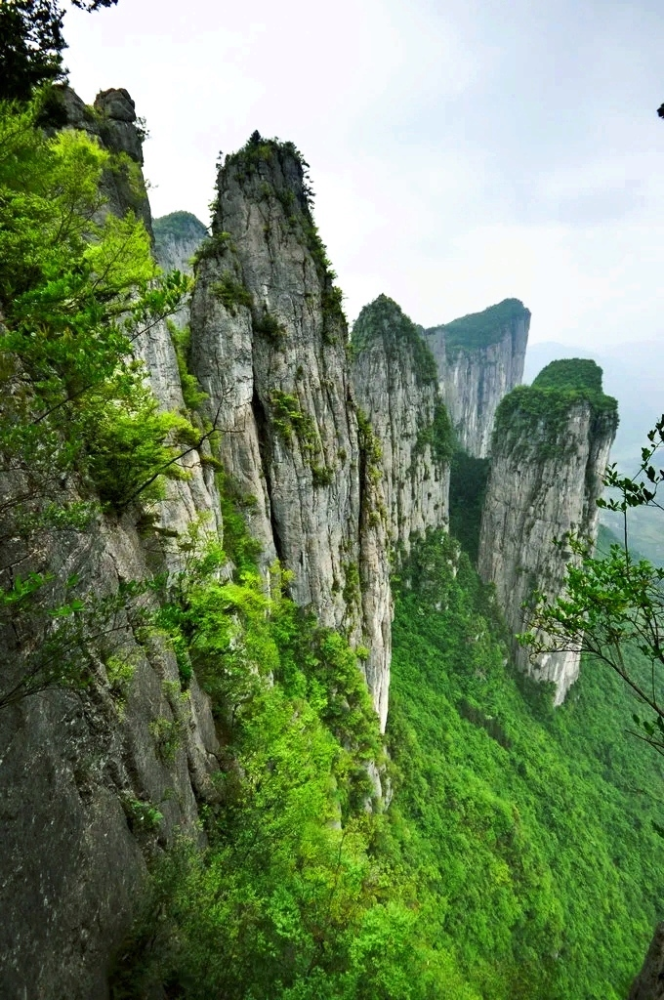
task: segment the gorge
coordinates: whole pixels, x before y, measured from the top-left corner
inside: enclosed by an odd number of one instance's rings
[[[0,862],[0,994],[30,999],[185,998],[391,1000],[625,997],[660,913],[664,848],[654,828],[658,803],[629,793],[662,779],[659,764],[615,745],[630,703],[617,681],[563,653],[532,664],[513,636],[524,628],[522,607],[534,587],[562,595],[569,552],[553,543],[570,531],[597,535],[596,503],[616,426],[616,403],[602,393],[601,369],[576,359],[551,363],[529,387],[520,387],[531,314],[516,298],[424,331],[385,293],[364,307],[349,333],[334,273],[313,219],[306,163],[294,145],[254,135],[219,167],[210,231],[186,213],[155,223],[154,250],[165,272],[194,271],[190,302],[151,311],[151,273],[130,339],[133,362],[121,351],[100,377],[59,351],[85,324],[79,312],[39,313],[45,299],[66,311],[77,272],[86,273],[85,247],[74,269],[40,273],[2,302],[9,385],[28,370],[38,392],[63,391],[57,411],[33,410],[38,394],[4,413],[3,448],[9,452],[16,425],[51,428],[43,414],[67,413],[48,438],[26,437],[2,469],[3,645],[8,654],[0,695],[3,858]],[[153,235],[134,106],[126,90],[106,91],[91,109],[66,88],[59,94],[70,127],[61,133],[87,157],[105,149],[89,217],[110,228],[133,212]],[[489,471],[477,508],[477,568],[450,531],[450,479],[460,454]],[[37,320],[58,349],[34,361],[17,337]],[[54,452],[54,473],[42,455],[69,434],[87,442],[72,464]],[[138,478],[125,478],[154,429],[163,450]],[[66,157],[53,137],[21,155]],[[91,418],[72,405],[90,396],[99,404]],[[124,371],[141,373],[125,398]],[[105,431],[108,422],[126,429],[122,440]],[[122,294],[121,274],[107,295]]]

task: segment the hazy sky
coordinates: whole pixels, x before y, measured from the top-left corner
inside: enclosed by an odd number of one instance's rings
[[[187,208],[208,223],[217,153],[237,150],[253,131],[294,141],[310,164],[317,197],[315,216],[344,290],[349,318],[381,291],[393,297],[415,321],[432,326],[509,297],[520,297],[533,312],[531,340],[553,340],[595,348],[619,341],[664,338],[664,124],[654,112],[664,98],[664,0],[338,0],[332,5],[302,0],[255,0],[246,4],[193,0],[119,0],[118,7],[88,15],[72,10],[65,18],[72,86],[90,103],[99,89],[126,86],[152,134],[144,149],[154,215]]]

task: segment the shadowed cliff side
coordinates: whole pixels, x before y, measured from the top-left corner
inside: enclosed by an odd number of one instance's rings
[[[498,600],[513,634],[525,631],[527,614],[522,608],[536,589],[554,598],[563,593],[566,567],[573,555],[563,540],[572,531],[595,541],[599,514],[596,502],[603,489],[602,479],[617,426],[617,401],[603,394],[601,369],[592,361],[576,359],[553,362],[544,369],[530,387],[519,387],[506,397],[498,408],[492,443],[491,465],[481,525],[478,568],[485,582],[495,583]],[[555,683],[555,704],[561,704],[569,688],[579,674],[580,651],[542,653],[532,663],[528,652],[515,641],[512,648],[518,666],[537,680]]]

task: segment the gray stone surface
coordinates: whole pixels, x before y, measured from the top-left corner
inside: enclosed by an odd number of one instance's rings
[[[347,358],[347,328],[341,312],[330,304],[332,290],[305,196],[303,167],[289,146],[265,143],[227,160],[218,177],[218,204],[212,227],[213,237],[198,268],[191,311],[192,367],[209,397],[208,416],[219,421],[221,436],[218,456],[252,505],[251,530],[261,542],[265,567],[276,557],[295,574],[291,591],[298,604],[315,609],[322,623],[345,630],[353,644],[368,647],[369,655],[363,666],[376,710],[384,727],[388,703],[391,603],[386,531],[380,483],[374,480],[361,442]]]
[[[602,480],[616,428],[615,418],[595,418],[590,403],[580,400],[571,406],[567,418],[552,441],[542,422],[526,413],[516,437],[494,438],[490,472],[483,511],[479,548],[478,569],[484,581],[495,584],[497,597],[511,631],[516,634],[526,630],[523,605],[537,588],[553,599],[564,593],[564,577],[572,553],[553,544],[555,539],[563,539],[568,532],[576,531],[592,539],[596,538],[599,511],[595,503],[603,491]],[[579,673],[580,653],[576,650],[543,653],[532,662],[528,650],[513,642],[513,653],[518,666],[537,680],[553,682],[556,687],[555,704],[560,704]]]
[[[522,381],[531,312],[524,308],[521,314],[500,325],[493,340],[485,346],[461,347],[450,348],[444,325],[424,331],[425,339],[438,364],[440,392],[449,410],[461,448],[473,456],[483,458],[489,455],[495,412],[502,398]]]
[[[114,952],[131,926],[146,875],[146,859],[181,832],[198,839],[198,803],[216,795],[211,776],[217,768],[218,743],[209,704],[194,680],[187,695],[180,695],[179,673],[174,654],[155,640],[146,646],[122,614],[112,640],[90,650],[96,664],[92,683],[81,692],[52,688],[0,709],[0,837],[0,997],[31,1000],[107,1000],[108,970]],[[76,572],[81,592],[101,597],[116,593],[121,581],[143,580],[155,566],[173,572],[182,567],[178,549],[165,545],[157,534],[144,539],[136,529],[137,512],[121,519],[99,518],[86,532],[54,532],[42,539],[38,550],[26,550],[19,537],[1,548],[0,568],[9,574],[51,571],[55,576],[51,594],[54,607],[68,599],[61,582]],[[133,103],[125,91],[110,91],[98,98],[96,115],[68,88],[63,93],[71,124],[140,162],[140,141],[133,122]],[[173,534],[204,518],[215,535],[221,532],[219,504],[212,478],[202,470],[198,453],[187,456],[191,480],[169,483],[167,499],[159,508],[158,526]],[[146,363],[149,380],[163,408],[184,408],[177,364],[167,327],[162,322],[136,342],[137,353]],[[0,635],[3,658],[3,681],[15,675],[34,638],[11,630]],[[136,208],[136,189],[119,180],[104,178],[108,209],[117,213]],[[104,663],[110,652],[126,658],[134,667],[126,692],[119,693],[110,681]],[[180,747],[164,761],[153,726],[159,718],[178,730]],[[155,809],[164,817],[149,830],[143,817],[148,809]],[[140,215],[150,224],[148,200],[139,190]]]
[[[417,328],[403,313],[397,304],[383,295],[362,310],[353,328],[353,387],[358,403],[371,422],[381,446],[383,479],[391,544],[399,555],[408,555],[413,536],[424,534],[427,529],[448,526],[450,461],[438,458],[431,439],[436,407],[442,406],[436,380],[429,375],[435,364]]]

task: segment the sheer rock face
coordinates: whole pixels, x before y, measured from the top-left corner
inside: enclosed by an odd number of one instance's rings
[[[657,927],[640,973],[635,979],[627,1000],[664,1000],[664,923],[660,923]]]
[[[566,567],[572,555],[569,549],[553,544],[572,531],[596,539],[599,512],[596,503],[603,489],[602,480],[617,424],[615,407],[599,409],[585,398],[577,398],[548,414],[535,411],[529,401],[532,390],[526,386],[507,397],[498,413],[492,448],[491,468],[484,505],[479,546],[478,571],[485,582],[495,583],[498,600],[512,633],[527,631],[523,605],[537,588],[551,598],[563,595]],[[555,705],[561,704],[579,672],[580,652],[558,651],[538,654],[536,662],[531,662],[529,651],[514,641],[513,650],[517,666],[537,680],[555,683]]]
[[[165,272],[176,270],[189,275],[193,274],[192,259],[207,235],[207,228],[193,214],[185,212],[177,212],[153,220],[153,228],[155,240],[155,255],[159,264]]]
[[[418,329],[393,300],[382,295],[361,312],[354,326],[352,339],[354,392],[361,410],[368,418],[380,442],[390,540],[398,554],[408,555],[412,536],[424,534],[428,528],[446,527],[448,518],[451,428],[447,413],[438,392],[436,364]]]
[[[389,677],[391,603],[383,502],[370,441],[359,426],[347,362],[347,330],[325,256],[310,215],[301,160],[292,146],[263,142],[256,134],[241,153],[228,158],[218,177],[218,201],[210,242],[202,247],[191,314],[193,369],[209,397],[208,412],[221,432],[218,456],[246,502],[252,534],[262,543],[265,566],[277,557],[293,572],[292,595],[300,605],[314,608],[323,623],[346,631],[353,643],[367,647],[366,679],[383,727],[386,720]]]
[[[488,457],[496,409],[504,396],[522,382],[531,313],[517,300],[506,300],[480,313],[468,316],[450,323],[423,331],[426,341],[438,364],[440,391],[450,413],[460,447],[474,457]]]
[[[218,744],[209,705],[193,678],[189,696],[180,695],[179,669],[173,652],[155,641],[145,645],[121,610],[110,648],[134,670],[126,689],[111,680],[102,645],[95,652],[91,684],[81,691],[51,688],[0,709],[0,825],[4,845],[0,861],[0,993],[1,997],[39,997],[45,1000],[107,999],[109,962],[131,926],[147,874],[145,856],[182,833],[199,838],[198,804],[215,798],[211,774],[218,769]],[[161,535],[141,536],[134,515],[100,517],[87,530],[46,533],[35,551],[17,537],[0,545],[0,569],[8,574],[53,573],[50,602],[54,608],[72,599],[63,582],[76,573],[82,591],[100,598],[117,593],[121,582],[145,580],[156,569],[175,571],[182,565],[177,547],[168,548]],[[63,92],[71,126],[87,130],[114,151],[123,150],[140,164],[140,138],[134,127],[133,103],[125,91],[106,92],[96,106],[109,109],[109,119],[93,115],[72,91]],[[183,532],[203,514],[211,531],[220,533],[219,504],[213,480],[202,472],[197,452],[186,458],[193,478],[169,483],[167,500],[159,508],[161,528]],[[161,322],[137,341],[138,353],[146,364],[149,381],[164,409],[183,408],[178,366],[167,326]],[[3,651],[2,693],[23,673],[23,656],[35,637],[0,629],[0,647]],[[138,210],[149,226],[149,205],[134,184],[125,188],[118,178],[103,179],[109,211]],[[171,757],[161,752],[155,724],[179,735]]]

